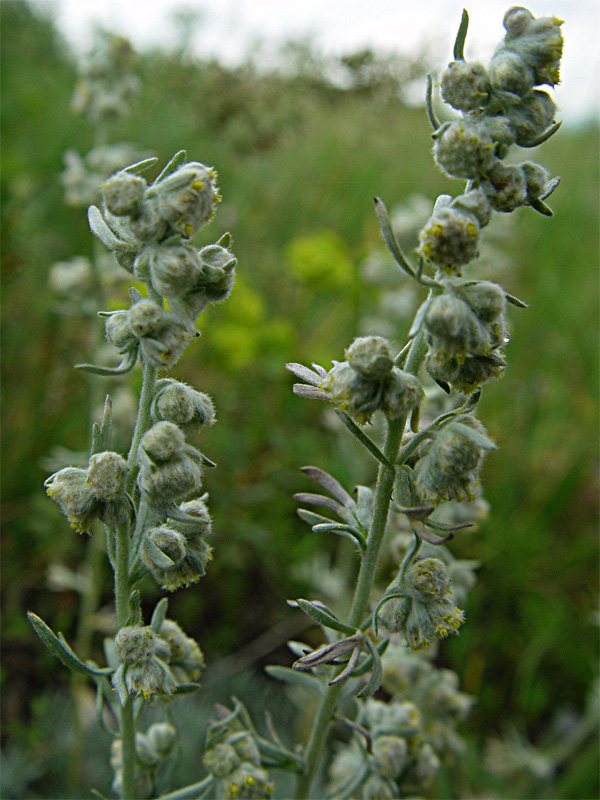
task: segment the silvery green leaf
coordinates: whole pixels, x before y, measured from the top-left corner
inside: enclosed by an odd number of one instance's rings
[[[185,162],[187,155],[186,150],[181,150],[176,153],[167,164],[156,179],[154,183],[158,183],[176,170],[181,165]]]
[[[522,308],[528,308],[528,304],[516,297],[512,295],[505,292],[506,301],[511,304],[517,307]]]
[[[157,604],[153,612],[150,625],[154,633],[158,634],[165,619],[168,607],[168,598],[164,597]]]
[[[376,197],[374,199],[376,213],[380,228],[385,242],[392,256],[400,268],[413,278],[415,277],[415,273],[412,267],[403,254],[394,235],[388,213],[384,203],[380,198]]]
[[[88,210],[88,218],[89,226],[93,234],[97,236],[106,247],[111,250],[121,250],[127,247],[107,225],[99,209],[95,206],[91,205]]]
[[[347,634],[355,634],[355,629],[343,623],[323,604],[318,601],[308,601],[301,598],[296,601],[288,601],[288,605],[295,605],[320,624],[328,628]]]
[[[220,238],[217,243],[221,247],[227,249],[229,246],[232,240],[231,234],[229,232],[225,232]]]
[[[365,537],[357,529],[350,526],[332,522],[334,523],[320,523],[313,526],[313,531],[316,533],[332,533],[349,538],[357,543],[362,551],[366,550],[367,544]]]
[[[496,445],[484,435],[470,427],[459,422],[455,422],[452,426],[453,430],[454,430],[467,438],[482,449],[491,450],[497,449]]]
[[[421,305],[416,314],[408,334],[408,338],[414,338],[419,331],[423,323],[426,314],[434,298],[431,294]]]
[[[109,368],[91,364],[77,364],[74,368],[78,370],[104,376],[109,376],[125,374],[131,371],[135,365],[137,360],[139,347],[136,347],[126,353],[120,365],[114,368]]]
[[[461,19],[453,50],[454,60],[457,61],[464,61],[464,46],[468,28],[469,21],[469,17],[466,9],[463,9]]]
[[[320,524],[339,524],[334,521],[308,510],[304,509],[297,509],[297,513],[299,517],[310,525],[313,526]]]
[[[311,466],[300,467],[302,472],[317,483],[345,506],[350,508],[354,506],[355,502],[352,498],[335,478],[319,468]]]
[[[345,507],[341,505],[331,498],[326,496],[310,493],[297,493],[292,496],[300,502],[320,506],[327,508],[340,516],[344,519],[346,511]]]
[[[325,691],[321,682],[315,677],[309,673],[293,670],[287,667],[276,665],[269,665],[264,669],[270,676],[285,683],[298,686],[315,691],[321,695],[324,695]]]
[[[159,548],[148,537],[144,537],[142,544],[142,548],[150,561],[158,567],[162,569],[172,569],[176,564]]]
[[[357,697],[364,697],[372,695],[378,690],[381,685],[383,671],[381,659],[378,651],[374,644],[369,637],[365,637],[365,641],[373,659],[373,668],[368,682],[364,688],[358,693]]]
[[[86,663],[82,662],[76,655],[64,639],[60,632],[57,636],[42,619],[32,612],[28,612],[27,616],[35,631],[41,640],[63,664],[73,671],[93,675],[106,675],[113,671],[109,668],[98,668],[90,662]]]
[[[175,695],[180,695],[189,694],[197,691],[201,688],[199,683],[188,683],[186,684],[179,684],[175,689],[173,693]]]
[[[150,158],[142,160],[123,169],[122,172],[133,174],[138,174],[154,165],[158,161],[158,157],[150,157]]]

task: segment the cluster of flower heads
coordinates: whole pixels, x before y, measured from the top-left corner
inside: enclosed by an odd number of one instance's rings
[[[170,754],[175,746],[177,735],[175,728],[169,723],[153,723],[145,733],[137,732],[135,739],[135,753],[136,757],[135,774],[135,788],[137,797],[151,797],[154,785],[153,779],[153,773]],[[123,753],[122,740],[118,738],[113,740],[111,747],[110,763],[114,774],[112,788],[115,793],[120,796],[122,789],[123,767]]]
[[[294,392],[299,395],[314,398],[331,400],[361,424],[369,422],[374,412],[380,410],[391,420],[397,419],[419,405],[424,397],[423,387],[417,378],[395,366],[390,343],[377,335],[356,338],[345,352],[346,360],[342,362],[334,362],[334,367],[328,372],[314,364],[315,371],[294,363],[286,365],[290,371],[311,385],[298,384],[294,385]]]
[[[99,519],[112,529],[129,521],[132,514],[132,504],[125,491],[125,485],[128,471],[126,462],[119,454],[111,451],[106,451],[90,456],[88,470],[74,467],[67,467],[51,475],[44,483],[47,493],[59,506],[71,525],[77,532],[82,533],[88,530],[94,519]]]
[[[445,292],[432,298],[427,307],[423,322],[428,351],[426,367],[429,373],[438,383],[466,393],[471,393],[488,379],[501,377],[506,366],[502,348],[508,339],[505,323],[506,296],[501,287],[488,281],[455,280],[446,282]]]
[[[225,708],[218,706],[217,711],[222,718],[210,725],[207,735],[206,747],[203,760],[208,771],[215,781],[215,796],[227,800],[269,800],[274,790],[266,770],[262,767],[259,747],[246,709],[236,700],[234,712],[230,712]]]
[[[530,160],[514,165],[503,162],[512,144],[529,148],[543,142],[558,127],[554,124],[556,107],[549,94],[535,87],[545,84],[552,86],[559,82],[559,69],[562,47],[561,21],[554,17],[535,18],[526,8],[512,7],[504,17],[505,37],[495,53],[488,68],[478,63],[470,63],[459,57],[446,68],[441,79],[441,90],[444,100],[463,114],[460,119],[443,123],[434,133],[434,158],[446,175],[468,180],[466,192],[453,200],[447,197],[441,198],[420,234],[419,254],[438,271],[449,275],[460,274],[463,267],[477,256],[480,230],[488,224],[492,210],[508,213],[528,204],[542,213],[552,213],[543,202],[557,186],[559,179],[552,179],[544,168]]]
[[[188,240],[206,222],[212,218],[216,204],[220,199],[216,183],[216,171],[197,162],[182,163],[179,153],[151,186],[131,168],[118,172],[102,185],[102,207],[90,206],[89,219],[92,230],[114,254],[119,264],[147,284],[155,296],[168,299],[170,312],[165,312],[157,302],[136,297],[131,310],[110,315],[107,324],[107,338],[122,353],[129,353],[141,347],[146,359],[157,366],[168,368],[175,363],[196,331],[194,326],[197,317],[209,304],[223,300],[230,294],[235,277],[236,259],[229,250],[230,237],[227,233],[215,244],[196,249]]]
[[[429,646],[438,640],[456,632],[464,620],[464,613],[455,606],[447,566],[439,559],[429,557],[413,561],[404,574],[400,574],[387,589],[377,611],[377,621],[391,634],[402,634],[410,648],[415,651]]]
[[[104,31],[99,31],[99,39],[95,50],[81,62],[79,69],[80,76],[72,101],[73,108],[78,112],[87,115],[94,124],[111,121],[126,114],[129,110],[131,102],[140,91],[140,81],[130,70],[134,60],[134,51],[128,39],[122,36]]]
[[[157,634],[151,626],[127,626],[120,629],[114,640],[115,652],[118,664],[111,680],[123,705],[129,695],[148,697],[156,695],[172,695],[178,686],[198,679],[204,666],[204,657],[197,643],[185,634],[175,622],[164,619]]]
[[[331,795],[359,797],[363,800],[378,800],[382,798],[396,798],[424,790],[431,786],[440,768],[440,760],[424,734],[422,713],[413,701],[396,698],[386,702],[370,698],[359,705],[359,713],[355,723],[356,734],[349,745],[342,746],[334,757],[329,768],[329,791]]]

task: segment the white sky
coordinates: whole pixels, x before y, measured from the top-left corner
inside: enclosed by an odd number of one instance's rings
[[[466,58],[486,62],[503,35],[502,20],[504,13],[511,4],[510,0],[428,0],[422,3],[403,0],[36,0],[36,4],[54,11],[59,26],[70,42],[82,49],[89,47],[92,22],[99,22],[105,27],[127,35],[138,49],[148,45],[173,46],[177,39],[172,13],[185,8],[201,11],[203,18],[194,38],[194,51],[203,55],[218,55],[229,64],[241,60],[261,38],[268,43],[309,35],[322,50],[329,53],[349,52],[367,46],[410,53],[417,52],[424,41],[435,43],[440,68],[450,56],[463,5],[468,8],[470,19],[466,48]],[[533,0],[526,5],[535,16],[555,15],[564,20],[565,48],[561,73],[562,82],[553,95],[567,122],[600,112],[597,87],[600,83],[600,4],[595,0]]]

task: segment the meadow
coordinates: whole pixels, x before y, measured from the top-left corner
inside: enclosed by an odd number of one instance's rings
[[[297,517],[292,493],[307,490],[299,466],[317,464],[349,487],[374,480],[375,470],[318,405],[294,396],[286,362],[330,364],[360,330],[367,309],[377,303],[381,289],[364,279],[364,262],[382,246],[371,198],[378,194],[391,209],[418,192],[430,200],[455,188],[432,164],[426,110],[402,102],[401,87],[427,67],[360,54],[337,65],[346,75],[345,88],[330,80],[327,64],[300,46],[287,52],[287,71],[263,73],[250,63],[235,70],[163,50],[140,53],[136,69],[143,87],[134,112],[112,132],[115,141],[132,141],[164,163],[182,147],[190,158],[217,166],[224,201],[214,222],[196,240],[198,247],[230,230],[239,264],[237,282],[229,303],[211,308],[208,327],[178,365],[179,378],[201,385],[214,398],[222,424],[202,434],[202,448],[220,467],[206,482],[214,512],[214,562],[196,588],[171,597],[172,613],[201,644],[209,666],[203,692],[180,712],[194,733],[177,769],[185,773],[205,727],[210,703],[236,693],[257,715],[270,704],[284,726],[297,716],[283,689],[263,673],[265,663],[292,663],[285,639],[312,635],[285,602],[327,586],[350,556],[345,543],[323,545]],[[598,733],[593,730],[548,772],[514,768],[513,794],[489,767],[490,741],[513,729],[542,752],[550,752],[583,713],[598,672],[598,121],[576,125],[567,124],[543,148],[542,163],[563,181],[552,198],[553,220],[521,208],[501,247],[508,264],[499,282],[530,306],[510,311],[509,367],[504,378],[484,391],[481,414],[499,450],[487,459],[483,479],[490,512],[476,532],[457,535],[451,547],[458,557],[479,560],[478,580],[466,610],[468,624],[441,648],[439,661],[461,675],[462,689],[477,698],[462,732],[469,745],[460,763],[447,768],[432,797],[591,798],[598,793]],[[35,637],[24,614],[34,608],[69,638],[77,621],[78,592],[48,586],[48,567],[59,562],[75,572],[86,545],[44,496],[45,460],[57,444],[78,452],[90,436],[86,409],[91,382],[71,367],[87,358],[92,322],[58,314],[47,283],[50,264],[92,251],[92,240],[84,212],[65,206],[60,178],[65,149],[88,152],[92,138],[86,123],[68,110],[76,75],[75,60],[51,23],[22,2],[2,2],[2,492],[2,677],[3,797],[82,797],[90,786],[109,787],[102,761],[109,747],[93,726],[88,734],[83,769],[67,770],[72,735],[67,728],[50,741],[48,735],[69,700],[69,679]],[[405,339],[411,316],[397,323],[397,341]],[[104,604],[112,597],[108,568]],[[126,377],[138,388],[138,373]]]

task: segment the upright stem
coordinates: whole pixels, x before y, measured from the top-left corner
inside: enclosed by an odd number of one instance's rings
[[[157,375],[157,368],[143,360],[143,380],[136,422],[128,457],[127,462],[129,470],[128,489],[129,493],[133,489],[137,473],[138,457],[138,451],[140,442],[143,435],[150,428],[150,409],[155,391]]]
[[[365,553],[363,557],[348,621],[349,625],[359,627],[364,617],[372,589],[381,546],[385,535],[395,474],[395,470],[380,462],[375,492],[372,518]],[[306,770],[299,778],[296,793],[297,800],[303,800],[308,797],[323,750],[325,739],[334,709],[343,684],[337,684],[329,687],[314,721],[306,753]],[[383,452],[389,464],[394,464],[398,455],[402,437],[408,416],[404,414],[401,418],[389,422]],[[415,375],[417,374],[427,351],[423,333],[419,332],[413,341],[406,361],[405,370]]]

